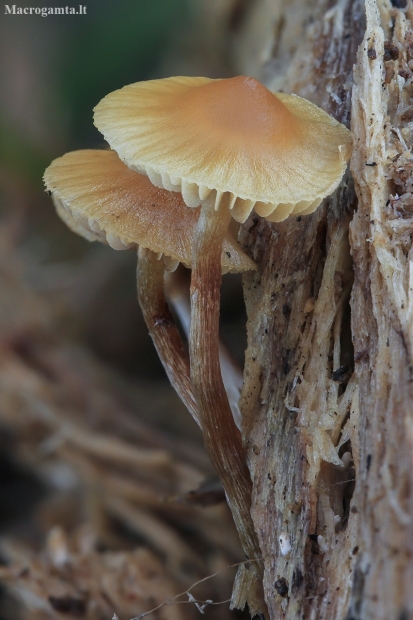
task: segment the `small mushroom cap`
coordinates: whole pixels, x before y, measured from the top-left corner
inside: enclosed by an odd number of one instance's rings
[[[188,209],[180,195],[153,186],[147,177],[137,173],[125,166],[113,151],[83,150],[69,153],[53,161],[44,174],[45,187],[51,192],[57,212],[70,229],[91,241],[96,240],[107,243],[115,249],[125,249],[138,245],[169,257],[190,266],[195,229],[199,215],[199,210]],[[228,234],[223,245],[222,262],[224,271],[238,272],[255,269],[255,264]]]
[[[216,208],[226,201],[235,219],[243,223],[253,208],[261,215],[280,222],[292,213],[310,213],[339,185],[351,153],[351,134],[346,128],[315,105],[295,95],[274,94],[253,78],[241,76],[222,80],[203,78],[176,77],[133,84],[109,94],[95,107],[95,124],[123,161],[134,170],[147,174],[154,185],[182,193],[187,206],[195,207],[207,200],[214,201]]]

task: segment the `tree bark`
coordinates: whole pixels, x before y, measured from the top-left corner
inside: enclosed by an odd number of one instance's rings
[[[405,619],[413,617],[412,514],[412,372],[411,351],[413,332],[411,317],[413,278],[410,273],[413,207],[411,173],[412,119],[411,96],[413,40],[410,3],[405,11],[374,0],[303,3],[298,1],[284,9],[275,1],[270,9],[275,38],[262,73],[268,84],[312,100],[344,124],[351,126],[355,136],[352,175],[348,174],[336,192],[312,215],[273,225],[254,215],[243,225],[239,238],[258,265],[258,272],[243,277],[248,319],[248,345],[241,407],[244,437],[253,483],[252,512],[265,564],[264,588],[271,619]]]

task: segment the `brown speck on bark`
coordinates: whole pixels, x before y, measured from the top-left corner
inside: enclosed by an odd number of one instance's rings
[[[397,47],[389,41],[385,41],[384,44],[384,60],[387,62],[391,60],[397,60],[399,57],[399,51]]]
[[[278,578],[274,584],[274,587],[276,591],[279,595],[280,596],[284,598],[288,595],[288,584],[285,578]]]

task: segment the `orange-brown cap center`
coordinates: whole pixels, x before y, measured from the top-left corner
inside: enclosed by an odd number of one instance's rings
[[[231,136],[231,140],[236,141],[238,136],[243,141],[251,139],[252,142],[266,142],[269,137],[281,139],[288,134],[291,141],[291,134],[295,134],[297,121],[283,103],[266,88],[256,80],[250,77],[239,76],[224,80],[213,80],[178,95],[175,102],[177,112],[182,119],[182,112],[189,123],[194,121],[224,136]]]

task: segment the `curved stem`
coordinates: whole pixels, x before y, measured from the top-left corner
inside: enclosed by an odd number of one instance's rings
[[[234,360],[231,355],[222,342],[219,342],[219,356],[222,378],[236,426],[241,430],[241,416],[239,408],[239,402],[243,381],[243,374],[242,370]],[[191,308],[189,290],[184,281],[181,272],[177,271],[165,273],[165,289],[167,298],[169,303],[175,312],[186,336],[189,338]]]
[[[251,505],[252,484],[243,449],[241,435],[234,422],[222,379],[219,360],[219,325],[222,242],[228,227],[230,217],[229,210],[223,206],[216,212],[213,205],[203,205],[197,226],[193,249],[191,292],[191,320],[190,343],[191,379],[198,405],[206,450],[221,479],[234,520],[246,557],[252,559],[259,558],[261,554],[250,511]]]
[[[194,396],[190,379],[189,362],[188,356],[183,345],[182,339],[166,302],[164,290],[164,276],[165,268],[162,260],[158,260],[156,254],[149,250],[139,248],[138,253],[137,280],[138,298],[145,321],[169,380],[171,384],[199,426],[201,426],[197,404]]]

